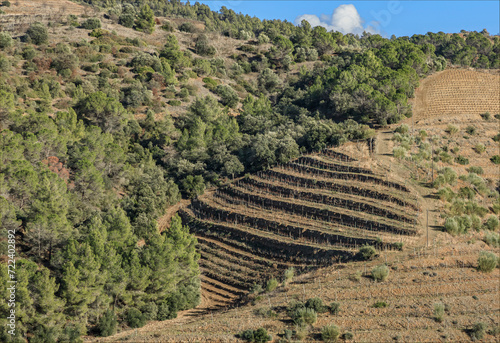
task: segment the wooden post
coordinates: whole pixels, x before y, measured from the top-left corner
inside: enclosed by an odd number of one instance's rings
[[[427,208],[426,212],[427,210],[427,241],[426,245],[428,248],[429,244],[429,211]]]

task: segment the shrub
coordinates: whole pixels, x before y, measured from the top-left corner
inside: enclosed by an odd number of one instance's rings
[[[460,129],[456,126],[450,124],[445,131],[451,135],[452,135],[456,134],[459,130]]]
[[[469,164],[469,159],[468,159],[463,156],[460,155],[455,158],[455,162],[462,165],[466,165]]]
[[[472,339],[473,340],[479,340],[483,339],[486,331],[487,326],[486,324],[482,322],[477,322],[479,323],[474,324],[472,328],[469,332],[470,336]]]
[[[0,32],[0,49],[2,49],[10,47],[12,44],[12,39],[10,34],[6,32]]]
[[[251,329],[243,331],[243,332],[238,335],[239,337],[240,338],[249,342],[256,343],[264,343],[273,339],[272,338],[269,334],[268,336],[267,330],[263,328],[260,328],[256,330],[251,330]]]
[[[99,18],[89,18],[81,24],[84,29],[91,30],[98,29],[102,27],[101,22]]]
[[[59,73],[63,70],[65,69],[74,70],[78,67],[79,63],[79,61],[78,57],[73,54],[69,53],[70,54],[65,54],[57,56],[52,62],[51,67],[58,71]]]
[[[360,282],[362,277],[362,272],[358,270],[359,271],[357,271],[349,276],[349,278],[351,281]]]
[[[313,309],[315,312],[319,313],[323,313],[327,311],[327,307],[323,304],[323,300],[322,299],[318,297],[313,297],[315,298],[311,298],[306,301],[305,306],[307,308]]]
[[[379,265],[372,269],[371,275],[372,273],[372,278],[376,281],[385,281],[387,278],[389,274],[389,268],[385,265]]]
[[[387,303],[383,301],[376,301],[378,302],[374,303],[373,307],[376,308],[383,308],[387,307]]]
[[[500,155],[495,155],[491,157],[490,160],[495,164],[500,164]]]
[[[489,272],[493,271],[496,267],[498,262],[498,258],[494,253],[485,251],[482,251],[479,256],[478,261],[478,270],[484,272]]]
[[[296,327],[295,334],[295,338],[299,341],[301,341],[305,339],[309,333],[309,327],[305,325],[297,325]]]
[[[342,337],[345,340],[352,340],[354,336],[353,333],[349,332],[347,332],[343,334]]]
[[[474,173],[480,175],[482,175],[484,172],[482,168],[483,167],[472,166],[467,169],[467,171],[470,173]]]
[[[321,331],[321,339],[326,342],[337,342],[338,339],[340,335],[340,329],[336,326],[332,324],[333,325],[328,325],[323,327]]]
[[[332,302],[329,307],[330,313],[334,315],[337,315],[340,311],[340,303],[336,302]]]
[[[394,147],[393,150],[393,154],[395,158],[402,159],[405,157],[406,157],[407,149],[402,146],[398,146],[400,147]]]
[[[201,80],[205,83],[205,87],[210,90],[215,90],[215,89],[217,86],[217,81],[209,77],[206,77]]]
[[[285,283],[288,282],[289,282],[293,279],[295,271],[296,270],[292,267],[291,267],[287,269],[286,269],[284,273],[284,279]]]
[[[254,314],[265,318],[275,318],[277,317],[277,313],[275,311],[268,307],[263,307],[254,311]]]
[[[26,39],[34,44],[39,45],[43,44],[48,43],[48,31],[46,27],[42,24],[38,22],[32,24],[26,33]]]
[[[264,33],[260,33],[258,39],[258,43],[261,44],[269,43],[270,40],[268,36]]]
[[[10,7],[11,5],[10,1],[6,0],[2,1],[1,5],[5,7]]]
[[[161,27],[162,30],[169,32],[173,32],[174,30],[174,26],[170,21],[166,21]]]
[[[127,312],[127,324],[132,328],[139,328],[145,325],[146,321],[146,320],[143,314],[138,309],[134,308],[130,308]]]
[[[305,308],[303,309],[299,309],[296,314],[295,318],[293,318],[296,323],[299,324],[303,323],[306,324],[310,325],[314,324],[317,320],[317,312],[310,308]]]
[[[405,134],[408,133],[409,129],[408,125],[404,124],[401,125],[395,129],[395,132],[397,132],[401,134]]]
[[[279,284],[276,278],[271,278],[273,279],[268,280],[266,284],[266,290],[267,292],[271,292],[275,290]]]
[[[197,30],[193,23],[185,22],[179,26],[179,30],[183,32],[192,33],[196,32]]]
[[[216,51],[215,47],[209,44],[209,42],[208,38],[204,33],[197,38],[195,45],[195,50],[198,55],[204,56],[208,56],[210,57],[215,55]]]
[[[445,308],[444,304],[440,303],[435,303],[434,306],[434,319],[438,322],[442,322],[444,316]]]
[[[500,223],[498,217],[494,215],[491,215],[486,221],[484,224],[485,228],[492,231],[495,231],[498,227]]]
[[[237,93],[231,87],[223,85],[218,85],[215,91],[221,98],[221,103],[226,106],[233,108],[238,104],[239,99]]]
[[[487,232],[484,237],[483,239],[485,243],[486,243],[490,246],[495,247],[499,247],[500,245],[500,235],[496,233],[492,232]]]
[[[250,288],[250,293],[253,294],[259,294],[263,292],[263,290],[262,285],[254,283]]]
[[[486,150],[486,147],[482,144],[479,144],[475,145],[474,149],[476,153],[481,154]]]
[[[100,336],[105,337],[110,336],[116,333],[117,321],[116,315],[115,314],[112,310],[108,309],[101,317],[99,320],[98,325],[98,329]]]
[[[466,131],[467,134],[471,135],[475,135],[477,131],[477,129],[473,126],[468,126],[465,131]]]
[[[490,120],[491,118],[491,114],[488,112],[486,112],[479,115],[485,120]]]
[[[11,67],[11,63],[7,57],[2,54],[0,54],[0,71],[3,72],[7,72],[9,71]]]
[[[157,319],[158,311],[158,306],[153,302],[149,302],[141,307],[141,312],[142,312],[145,319],[146,320],[155,320]]]
[[[498,142],[500,142],[500,133],[498,134],[493,137],[492,136],[493,141]]]
[[[369,260],[376,256],[376,250],[373,246],[367,245],[360,247],[358,254],[363,260]]]

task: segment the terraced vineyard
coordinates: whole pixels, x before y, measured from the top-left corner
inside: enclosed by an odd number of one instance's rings
[[[254,282],[262,283],[273,277],[280,279],[285,269],[293,267],[299,272],[357,259],[356,253],[361,245],[369,244],[380,250],[397,250],[415,240],[419,233],[416,198],[405,185],[387,179],[382,173],[360,167],[358,161],[346,155],[326,149],[323,153],[305,156],[286,164],[235,181],[195,200],[188,206],[179,211],[184,221],[197,236],[201,258],[203,298],[216,307],[223,307],[242,299]]]

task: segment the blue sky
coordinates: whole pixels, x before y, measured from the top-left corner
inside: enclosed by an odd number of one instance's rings
[[[462,29],[469,31],[480,31],[485,28],[492,34],[500,33],[499,23],[500,1],[345,1],[289,1],[285,0],[275,1],[238,0],[234,1],[206,1],[199,1],[208,5],[214,10],[219,10],[222,5],[239,12],[264,19],[279,19],[294,22],[299,17],[306,15],[313,15],[304,17],[328,28],[333,28],[339,31],[359,33],[365,30],[381,34],[389,38],[393,33],[397,36],[410,36],[416,33],[422,34],[441,31],[448,33],[458,32]]]

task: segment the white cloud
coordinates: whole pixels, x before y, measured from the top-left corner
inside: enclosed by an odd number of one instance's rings
[[[297,17],[294,22],[298,26],[302,20],[306,20],[310,23],[312,27],[321,26],[325,27],[329,31],[338,31],[345,34],[347,33],[362,34],[364,31],[372,33],[377,33],[377,30],[372,25],[364,26],[364,20],[362,19],[354,5],[350,4],[344,4],[336,8],[330,16],[323,14],[319,16],[308,14],[304,14]]]

